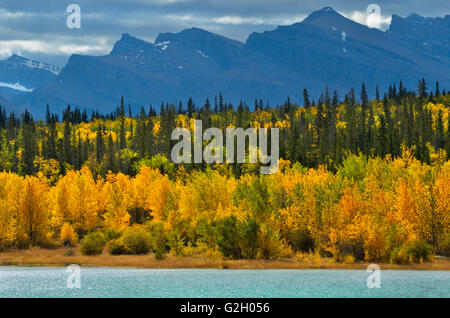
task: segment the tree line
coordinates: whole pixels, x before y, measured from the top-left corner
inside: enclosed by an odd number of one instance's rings
[[[37,120],[27,111],[18,116],[13,112],[8,115],[0,105],[0,171],[8,171],[24,175],[33,175],[40,171],[47,175],[63,175],[69,170],[88,166],[94,175],[106,176],[108,171],[125,173],[132,176],[137,172],[136,168],[144,162],[151,162],[161,169],[174,170],[181,166],[173,167],[169,161],[171,148],[174,142],[170,140],[172,130],[176,127],[193,128],[193,119],[202,119],[203,128],[216,127],[223,129],[227,127],[280,127],[280,157],[293,162],[298,162],[307,168],[325,165],[334,172],[349,153],[371,156],[399,156],[404,148],[414,149],[413,154],[420,161],[430,163],[434,154],[444,149],[450,156],[450,145],[449,114],[450,94],[440,90],[438,81],[434,93],[427,90],[425,80],[420,80],[417,92],[405,90],[401,81],[397,88],[395,84],[381,97],[377,86],[375,99],[370,101],[363,82],[358,99],[353,88],[341,100],[336,91],[330,93],[327,87],[317,101],[311,101],[307,89],[303,91],[303,105],[293,104],[288,97],[284,104],[273,107],[261,100],[255,100],[253,109],[243,102],[236,107],[224,101],[221,94],[211,104],[208,98],[202,106],[194,105],[190,97],[186,107],[162,102],[158,113],[151,105],[147,110],[143,106],[138,114],[133,115],[130,107],[125,106],[124,97],[114,112],[103,116],[97,111],[88,116],[86,110],[73,109],[69,106],[63,111],[61,120],[57,114],[51,113],[48,104],[45,120]],[[233,170],[236,176],[240,176],[247,167],[234,163]],[[204,164],[184,164],[183,169],[206,169]]]
[[[235,108],[220,96],[212,106],[208,99],[201,108],[189,100],[187,108],[163,103],[158,113],[152,106],[135,115],[127,113],[124,98],[114,113],[104,115],[94,112],[89,118],[85,112],[67,106],[60,119],[48,109],[46,120],[35,120],[28,111],[20,116],[0,110],[0,215],[0,248],[39,246],[50,247],[80,243],[86,254],[102,252],[104,244],[111,254],[143,253],[152,249],[158,256],[169,252],[175,255],[233,258],[260,259],[332,257],[338,262],[353,262],[358,260],[406,263],[427,260],[435,253],[449,255],[450,241],[450,123],[450,94],[439,90],[438,83],[433,94],[427,90],[425,81],[420,80],[418,92],[407,91],[400,83],[398,88],[394,85],[381,97],[377,89],[376,98],[370,101],[364,83],[357,100],[353,88],[341,100],[336,92],[330,93],[327,88],[317,101],[310,99],[307,90],[303,91],[304,105],[300,106],[288,100],[275,108],[256,100],[253,111],[242,102]],[[276,127],[280,128],[280,170],[274,175],[259,175],[259,164],[192,164],[174,165],[169,159],[172,142],[169,138],[174,127],[193,128],[194,119],[201,119],[205,127]]]

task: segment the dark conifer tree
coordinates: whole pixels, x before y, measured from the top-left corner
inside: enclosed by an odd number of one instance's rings
[[[51,121],[51,116],[49,106],[47,103],[46,109],[46,113],[45,117],[47,125],[49,125]]]
[[[124,99],[122,95],[121,100],[121,102],[119,110],[120,125],[119,140],[119,145],[121,150],[126,148],[126,144],[125,127],[125,114]]]
[[[419,81],[418,90],[419,96],[420,98],[424,98],[427,97],[427,90],[426,83],[424,78],[421,78],[423,79]]]
[[[73,163],[72,156],[73,152],[72,145],[71,137],[72,135],[71,131],[70,114],[70,105],[64,117],[64,123],[63,144],[63,160],[68,163],[71,164]]]
[[[445,148],[445,136],[444,127],[442,110],[439,110],[438,115],[436,126],[435,142],[434,142],[436,150],[437,149]]]
[[[37,147],[36,138],[35,125],[32,116],[26,109],[22,121],[22,141],[23,153],[21,157],[20,168],[19,172],[24,175],[33,174],[34,172],[34,160],[37,153]]]
[[[192,118],[193,114],[195,111],[195,106],[193,102],[191,97],[190,97],[187,104],[187,110],[189,118]]]
[[[142,159],[143,158],[147,155],[147,144],[146,146],[147,133],[146,129],[147,127],[146,120],[147,122],[147,117],[145,111],[143,107],[141,107],[140,115],[139,116],[137,120],[136,129],[136,133],[135,137],[133,141],[134,149],[139,155]]]
[[[107,148],[104,165],[105,166],[105,170],[104,172],[105,174],[109,172],[110,171],[113,173],[117,173],[119,169],[118,168],[118,163],[116,155],[116,147],[111,134],[109,134],[108,139]]]
[[[362,82],[360,98],[361,100],[361,107],[360,118],[358,128],[358,142],[359,150],[366,154],[368,153],[366,138],[367,131],[366,126],[366,113],[368,106],[368,96],[366,90],[365,84],[363,83]]]
[[[223,112],[224,110],[224,103],[222,93],[220,93],[219,96],[219,112]]]
[[[304,88],[303,93],[303,106],[306,108],[310,107],[311,105],[309,98],[309,96],[308,92],[306,88]]]
[[[133,140],[134,136],[133,133],[134,135],[133,126],[133,119],[132,112],[130,104],[128,107],[130,123],[130,140]]]
[[[435,96],[438,97],[440,96],[439,82],[437,81],[436,80],[435,89]]]
[[[361,93],[360,97],[361,99],[361,105],[363,110],[367,110],[368,104],[368,96],[365,84],[363,81],[361,88]]]
[[[99,123],[98,125],[96,137],[96,158],[98,163],[100,163],[102,161],[104,154],[105,146],[104,148],[103,134],[103,130],[101,124]]]

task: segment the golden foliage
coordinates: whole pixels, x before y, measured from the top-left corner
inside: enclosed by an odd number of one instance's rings
[[[68,223],[64,223],[61,229],[61,231],[60,238],[62,242],[70,246],[73,246],[78,240],[78,236],[75,232],[72,226]]]
[[[244,235],[254,235],[258,253],[251,257],[277,258],[294,253],[302,260],[332,255],[336,260],[350,263],[364,259],[369,261],[398,259],[404,252],[398,250],[414,241],[423,240],[435,248],[450,231],[450,162],[440,162],[430,165],[422,164],[405,150],[402,157],[393,159],[350,157],[335,175],[324,167],[314,169],[292,167],[289,161],[280,160],[280,171],[272,175],[245,174],[238,180],[222,165],[202,171],[187,172],[184,168],[172,179],[144,165],[136,176],[130,177],[123,174],[108,174],[106,179],[95,179],[87,166],[78,171],[69,171],[53,185],[44,174],[24,178],[11,173],[0,173],[0,248],[44,243],[50,237],[74,244],[77,240],[77,232],[81,235],[96,230],[122,232],[133,226],[132,213],[144,211],[149,229],[161,225],[160,231],[177,243],[179,253],[191,254],[199,250],[217,251],[218,237],[214,227],[225,219],[233,217],[244,225],[247,219],[255,223],[255,228],[244,230]]]

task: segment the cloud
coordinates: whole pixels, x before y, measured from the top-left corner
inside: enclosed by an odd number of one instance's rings
[[[151,1],[145,0],[141,0],[141,2],[146,3],[151,3],[163,5],[171,5],[171,4],[187,2],[189,0],[155,0]]]
[[[32,13],[20,12],[13,12],[0,8],[0,18],[3,19],[14,19],[23,18],[28,16],[28,17],[33,15]]]
[[[388,28],[390,21],[390,15],[394,13],[405,16],[413,11],[428,16],[441,16],[450,11],[450,1],[440,0],[430,0],[426,3],[421,0],[376,0],[382,10],[379,16],[367,13],[366,4],[358,0],[257,0],[80,0],[72,1],[81,6],[82,29],[67,29],[66,24],[66,8],[70,1],[52,0],[31,1],[27,0],[5,0],[0,3],[0,58],[19,52],[27,57],[42,58],[47,62],[62,65],[67,61],[67,56],[73,53],[96,55],[107,54],[124,31],[146,40],[153,41],[160,32],[178,32],[186,28],[197,27],[245,42],[250,33],[271,30],[278,25],[288,25],[301,21],[312,12],[326,6],[330,6],[356,22],[384,30]]]
[[[267,25],[287,25],[302,21],[307,15],[299,15],[297,16],[275,17],[251,17],[229,16],[223,16],[214,18],[212,22],[217,24],[221,24],[228,25],[226,24],[235,25],[245,24],[254,25],[260,25],[264,24]]]
[[[73,44],[63,44],[65,41],[51,41],[53,42],[38,40],[14,40],[12,41],[0,41],[0,56],[5,57],[9,56],[13,53],[20,53],[25,52],[49,54],[57,54],[69,56],[72,54],[84,54],[88,53],[91,54],[95,53],[99,54],[106,53],[105,40],[99,40],[99,45]]]
[[[365,11],[366,12],[358,11],[354,11],[348,16],[347,14],[346,16],[356,22],[367,26],[371,28],[376,28],[385,31],[388,29],[391,22],[391,16],[382,16],[381,14],[373,13]]]

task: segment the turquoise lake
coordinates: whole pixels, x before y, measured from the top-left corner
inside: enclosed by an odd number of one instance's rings
[[[367,279],[371,273],[361,270],[224,270],[202,269],[143,269],[121,268],[102,268],[82,267],[80,273],[80,288],[71,289],[66,286],[70,273],[66,272],[66,268],[44,267],[0,267],[0,297],[131,297],[193,297],[257,298],[261,297],[316,298],[325,298],[329,297],[348,298],[362,297],[367,298],[390,297],[450,297],[450,271],[381,270],[381,288],[367,288]]]

